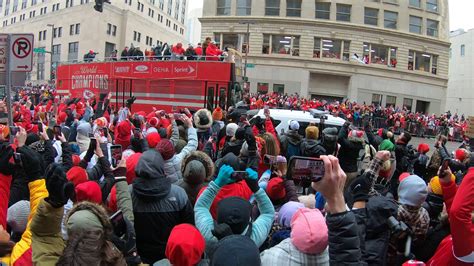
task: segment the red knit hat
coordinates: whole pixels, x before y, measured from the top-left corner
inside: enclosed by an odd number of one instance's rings
[[[156,147],[156,148],[160,153],[165,161],[171,159],[173,156],[175,152],[174,146],[173,145],[170,140],[166,139],[162,139],[158,144]]]
[[[76,201],[77,202],[85,201],[89,201],[94,203],[101,204],[102,202],[102,194],[101,189],[98,183],[93,181],[89,181],[79,184],[75,187]]]
[[[267,194],[271,200],[278,200],[284,198],[286,195],[286,193],[284,185],[284,180],[280,177],[276,177],[269,180],[266,190]]]
[[[136,177],[135,169],[142,154],[140,153],[136,153],[132,155],[126,160],[126,166],[127,170],[126,175],[127,183],[130,184],[131,184]]]
[[[147,140],[149,148],[155,148],[157,145],[161,140],[161,139],[160,135],[156,132],[151,132],[153,133],[149,133],[146,137],[146,141]]]
[[[455,152],[455,159],[456,159],[462,162],[466,159],[468,155],[468,151],[465,149],[457,149]]]
[[[348,139],[351,141],[356,142],[364,142],[364,131],[356,130],[351,130],[348,135]]]
[[[68,171],[66,175],[68,180],[70,181],[76,186],[89,180],[88,179],[88,178],[86,170],[81,167],[78,166],[74,166]]]
[[[67,117],[67,113],[64,112],[60,112],[57,119],[57,124],[60,124],[66,121]]]
[[[201,258],[205,250],[205,242],[204,238],[201,234],[198,229],[192,225],[188,224],[181,224],[174,227],[171,232],[166,246],[165,254],[168,259],[172,265],[176,265],[187,266],[197,265],[201,260]]]
[[[222,108],[218,107],[213,111],[212,116],[213,120],[218,120],[218,121],[222,120],[223,116]]]
[[[430,148],[428,144],[424,143],[420,143],[418,146],[418,152],[421,153],[425,154],[429,152]]]
[[[107,127],[108,122],[106,118],[105,117],[101,117],[97,119],[96,118],[95,123],[96,123],[98,127],[102,128]]]
[[[116,212],[118,210],[117,203],[116,190],[116,186],[114,185],[111,190],[110,194],[109,194],[107,206],[112,212]]]

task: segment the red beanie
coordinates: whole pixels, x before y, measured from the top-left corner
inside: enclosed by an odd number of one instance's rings
[[[126,175],[127,183],[130,184],[131,184],[136,177],[135,169],[142,154],[140,153],[136,153],[132,155],[126,160],[126,166],[127,170]]]
[[[425,154],[429,152],[430,148],[428,144],[424,143],[420,143],[418,147],[418,152],[421,153]]]
[[[468,153],[466,149],[457,149],[455,152],[455,159],[456,159],[462,162],[467,159]]]
[[[66,175],[68,180],[70,181],[76,186],[89,180],[88,179],[88,178],[86,170],[81,167],[78,166],[74,166],[68,171]]]
[[[170,140],[166,139],[162,139],[158,144],[156,147],[156,148],[160,153],[165,161],[171,159],[173,156],[175,152],[173,145]]]
[[[67,113],[63,112],[60,112],[57,119],[57,123],[58,125],[66,121],[67,117]]]
[[[192,225],[188,224],[181,224],[174,227],[171,232],[168,239],[166,247],[165,254],[168,259],[172,265],[179,265],[186,266],[197,265],[201,260],[203,254],[205,250],[205,240],[197,228]]]
[[[269,180],[266,190],[267,194],[271,200],[278,200],[284,198],[286,195],[286,193],[284,185],[284,180],[280,177],[276,177]]]
[[[161,139],[160,135],[156,132],[151,132],[153,133],[149,133],[146,137],[146,139],[148,143],[149,148],[155,148],[160,141]]]
[[[89,181],[79,184],[75,187],[76,201],[77,202],[85,201],[89,201],[94,203],[101,204],[102,202],[102,194],[101,189],[98,183],[93,181]]]

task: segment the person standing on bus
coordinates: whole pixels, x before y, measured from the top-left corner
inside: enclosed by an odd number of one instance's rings
[[[172,47],[171,51],[172,55],[172,60],[183,60],[185,51],[182,46],[182,43],[177,43],[176,45]]]
[[[127,46],[122,50],[121,55],[121,60],[123,61],[127,61],[128,59],[128,46]]]

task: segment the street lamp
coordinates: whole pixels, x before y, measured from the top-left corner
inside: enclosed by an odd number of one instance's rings
[[[247,45],[245,53],[244,70],[244,76],[243,78],[246,83],[247,81],[247,67],[248,55],[250,38],[250,25],[253,25],[257,23],[254,21],[240,21],[239,24],[247,25],[246,40],[247,38]]]
[[[51,44],[50,53],[51,57],[50,68],[50,81],[53,80],[53,48],[54,32],[54,24],[47,24],[48,27],[51,27]]]

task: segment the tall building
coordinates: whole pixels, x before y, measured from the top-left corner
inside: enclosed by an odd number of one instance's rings
[[[185,24],[187,7],[189,0],[151,0],[147,1],[127,0],[111,1],[111,4],[104,3],[102,14],[94,10],[95,0],[51,0],[47,1],[27,0],[0,0],[0,20],[2,24],[0,32],[5,33],[33,33],[35,37],[34,47],[43,48],[47,51],[52,51],[52,57],[50,54],[38,53],[34,55],[34,67],[29,80],[40,82],[50,79],[51,58],[54,66],[61,62],[67,62],[82,61],[83,55],[92,50],[98,53],[97,58],[102,60],[117,49],[119,54],[124,47],[134,45],[143,51],[158,43],[171,43],[184,42],[186,29]]]
[[[447,93],[447,102],[445,110],[454,113],[463,114],[467,116],[474,116],[474,28],[467,31],[459,30],[451,32],[450,43],[451,41],[449,71],[449,79]]]
[[[249,46],[247,73],[252,91],[295,93],[305,96],[341,100],[346,99],[355,100],[361,103],[404,106],[414,111],[437,113],[444,110],[446,90],[448,78],[449,43],[448,0],[272,0],[204,0],[203,16],[200,20],[202,24],[202,39],[209,35],[222,47],[233,47],[243,51]],[[247,26],[249,26],[249,45],[247,45]]]
[[[203,7],[198,7],[200,8],[194,8],[190,10],[189,11],[187,15],[186,22],[186,28],[187,32],[186,34],[188,42],[195,45],[201,41],[201,24],[199,20],[200,17],[202,17]]]

